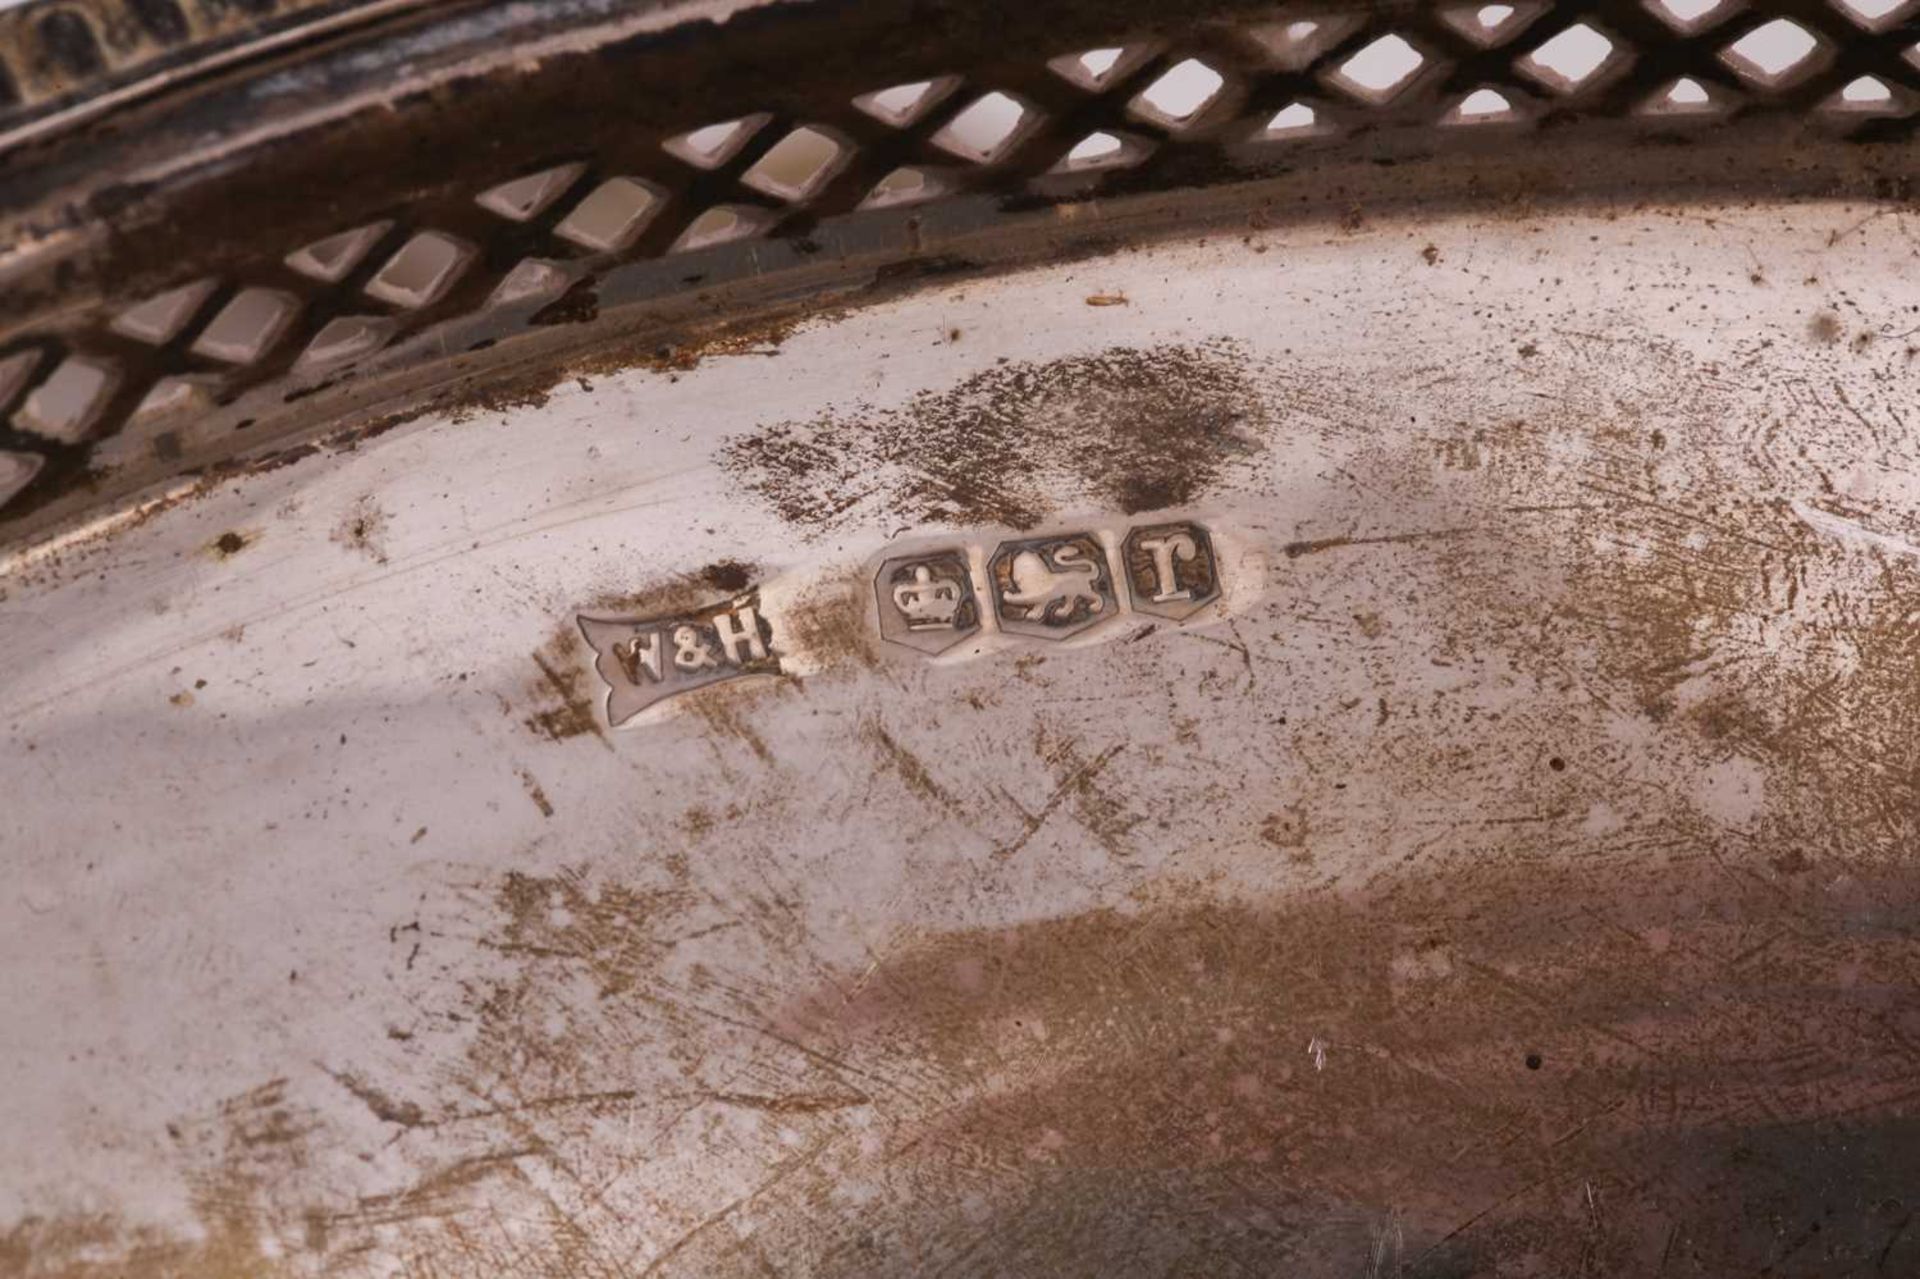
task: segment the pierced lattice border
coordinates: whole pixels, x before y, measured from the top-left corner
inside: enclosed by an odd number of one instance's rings
[[[1440,6],[1392,13],[1320,12],[1255,23],[1202,23],[1181,34],[1036,55],[1028,65],[981,76],[964,70],[817,103],[814,111],[753,112],[678,133],[641,153],[583,155],[493,180],[458,205],[355,222],[245,270],[190,279],[0,350],[0,508],[28,493],[51,459],[72,459],[132,425],[164,442],[166,423],[188,421],[261,384],[319,382],[440,320],[494,309],[535,314],[587,274],[621,262],[697,255],[736,241],[791,233],[827,219],[981,192],[1092,191],[1122,172],[1137,190],[1195,150],[1232,155],[1254,170],[1301,147],[1334,148],[1387,129],[1513,140],[1566,121],[1630,121],[1665,130],[1703,127],[1760,113],[1801,118],[1838,139],[1910,125],[1920,106],[1919,0],[1656,0],[1603,6],[1575,1]]]

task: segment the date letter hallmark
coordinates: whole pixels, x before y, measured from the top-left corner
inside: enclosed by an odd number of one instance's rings
[[[653,620],[605,619],[582,615],[577,619],[584,637],[596,655],[595,669],[608,687],[606,713],[610,726],[619,726],[661,700],[697,688],[744,676],[781,673],[780,656],[774,649],[772,629],[760,614],[757,596],[750,595],[696,614]]]
[[[1178,621],[1189,617],[1219,596],[1219,581],[1212,541],[1204,528],[1192,523],[1177,523],[1131,529],[1124,542],[1123,554],[1132,606],[1137,612]]]

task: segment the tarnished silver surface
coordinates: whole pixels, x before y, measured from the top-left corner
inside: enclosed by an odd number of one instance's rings
[[[0,1273],[28,1276],[1281,1273],[1302,1275],[1905,1274],[1919,1267],[1913,1099],[1920,516],[1909,217],[1898,204],[1797,201],[1352,218],[1160,244],[928,290],[680,366],[586,367],[533,399],[423,418],[130,510],[15,552],[4,566],[0,940]],[[579,618],[700,619],[751,594],[780,670],[666,697],[615,733]],[[1113,614],[1068,639],[1003,634],[985,565],[997,547],[1084,529],[1106,550]],[[882,611],[946,618],[911,568],[941,554],[965,559],[981,631],[929,653]],[[1150,614],[1208,590],[1165,536],[1175,522],[1205,533],[1215,598],[1183,619]]]
[[[1589,209],[1598,201],[1713,204],[1803,198],[1907,200],[1920,115],[1920,16],[1896,0],[1573,0],[1517,5],[1306,0],[1280,7],[1258,1],[789,0],[449,0],[245,0],[34,1],[0,18],[0,545],[42,538],[169,486],[271,464],[348,432],[374,432],[421,411],[542,393],[559,363],[677,362],[721,339],[760,337],[807,314],[894,297],[922,281],[1098,255],[1151,239],[1362,219],[1396,211]],[[966,464],[972,446],[947,438],[938,446],[949,473]],[[1126,305],[1125,292],[1089,294],[1095,308]]]

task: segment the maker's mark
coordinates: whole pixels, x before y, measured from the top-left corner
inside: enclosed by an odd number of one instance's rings
[[[608,687],[606,710],[610,725],[618,726],[663,699],[712,684],[749,675],[781,673],[780,656],[774,649],[772,630],[760,613],[757,596],[750,595],[701,612],[662,619],[638,620],[578,617],[581,632],[596,655],[595,669]]]

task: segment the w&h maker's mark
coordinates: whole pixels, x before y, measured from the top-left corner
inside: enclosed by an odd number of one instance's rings
[[[663,699],[694,689],[750,675],[781,673],[780,657],[774,647],[772,628],[761,614],[757,594],[751,593],[699,612],[658,619],[640,620],[578,617],[581,632],[596,655],[595,670],[608,686],[606,707],[609,724],[617,727]]]

